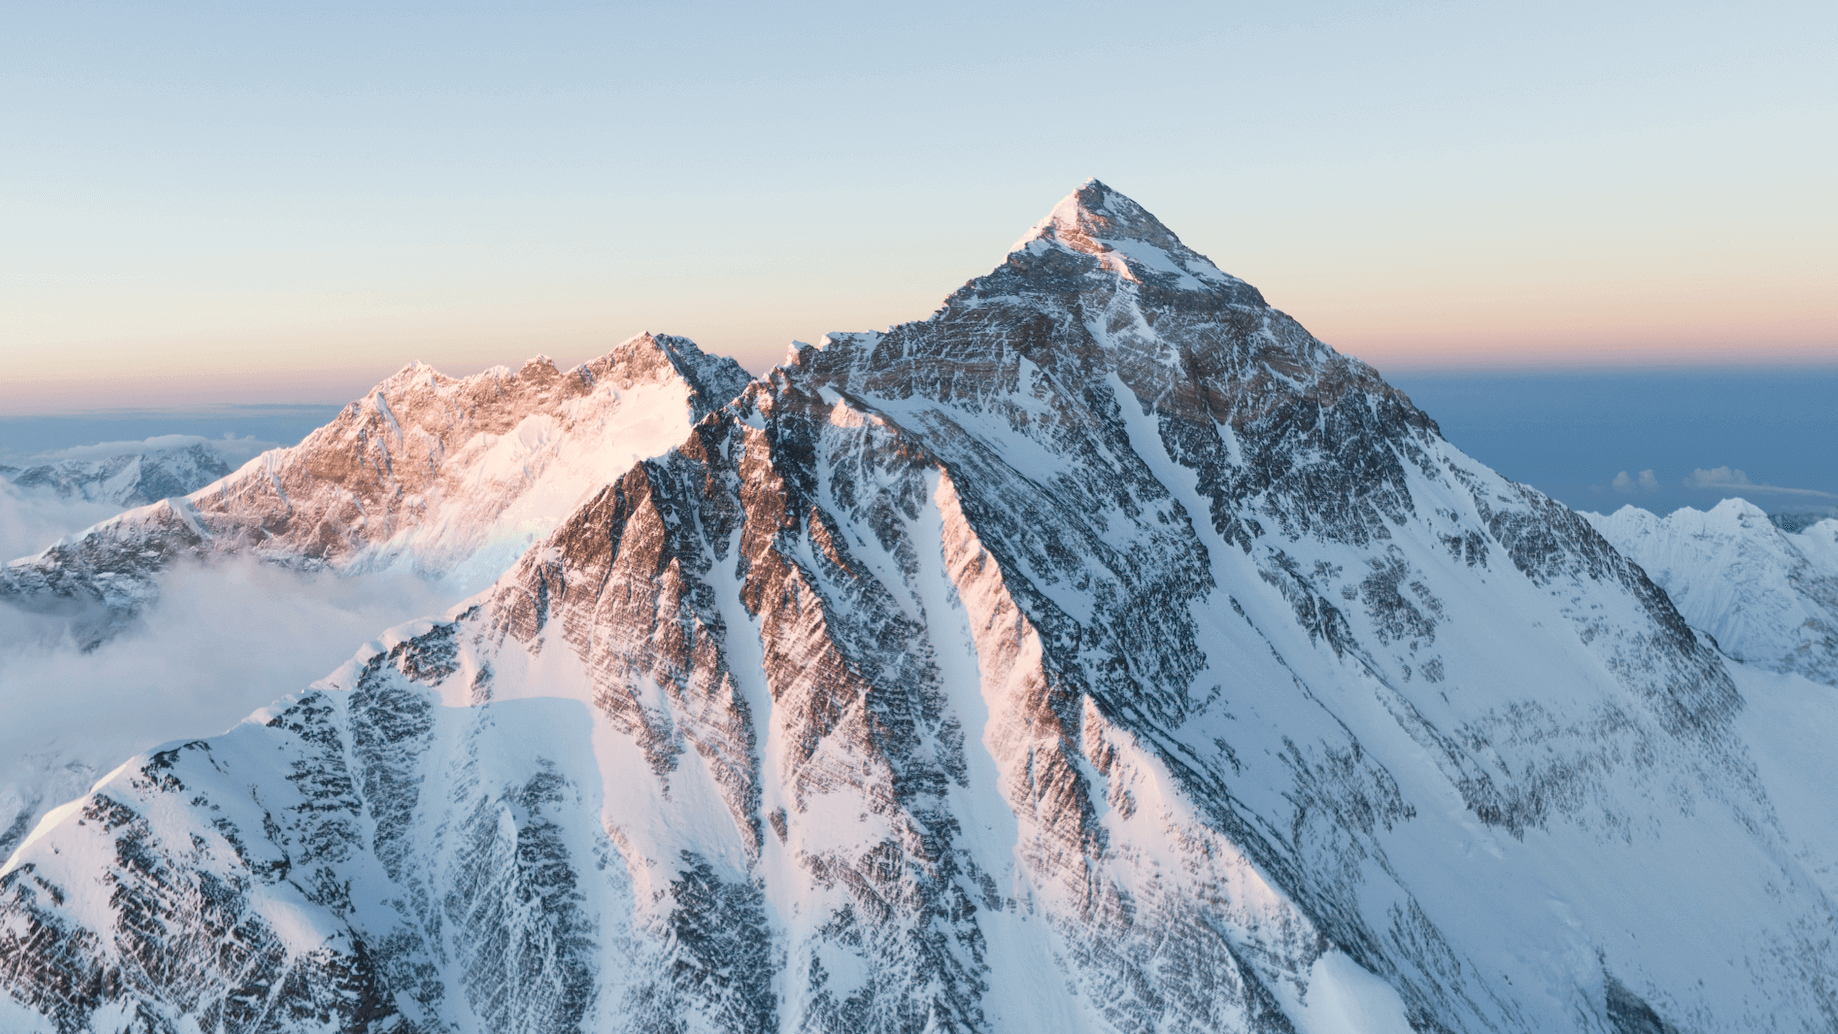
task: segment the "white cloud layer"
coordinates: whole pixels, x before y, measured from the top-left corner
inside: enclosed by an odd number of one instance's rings
[[[74,649],[53,620],[0,605],[0,847],[11,847],[25,831],[8,829],[84,792],[89,784],[135,754],[165,742],[213,735],[233,726],[251,712],[326,675],[384,629],[415,617],[442,613],[456,601],[411,575],[305,576],[243,559],[209,568],[179,567],[163,578],[161,600],[128,630],[87,655]]]
[[[1738,490],[1755,493],[1767,493],[1833,499],[1838,499],[1838,494],[1809,489],[1778,486],[1753,482],[1744,471],[1727,466],[1707,469],[1694,469],[1684,480],[1684,487],[1723,490]]]
[[[69,461],[90,462],[105,460],[119,456],[183,449],[196,445],[203,445],[216,452],[229,464],[239,465],[267,450],[278,447],[277,443],[256,440],[253,436],[237,437],[227,432],[220,438],[176,434],[151,437],[143,440],[106,442],[48,451],[18,462],[23,466]]]
[[[107,502],[91,502],[80,499],[66,500],[46,494],[21,492],[9,482],[0,478],[0,562],[38,553],[61,537],[87,528],[122,511],[120,506]]]
[[[1637,477],[1631,477],[1627,471],[1620,471],[1611,482],[1611,487],[1616,491],[1630,494],[1637,491],[1651,493],[1659,490],[1660,483],[1653,469],[1641,470]]]

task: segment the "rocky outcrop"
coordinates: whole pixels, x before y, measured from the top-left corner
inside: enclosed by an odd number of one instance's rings
[[[125,766],[62,817],[80,843],[56,834],[57,848],[11,865],[0,879],[0,979],[15,1001],[58,1031],[306,1030],[403,1031],[454,1029],[598,1030],[608,1022],[594,979],[607,963],[630,961],[629,885],[597,823],[598,785],[576,785],[564,772],[592,772],[587,717],[578,704],[530,701],[466,710],[444,708],[395,672],[372,670],[354,694],[307,693],[226,737],[174,746]],[[82,904],[92,893],[105,896],[115,921],[96,928]]]

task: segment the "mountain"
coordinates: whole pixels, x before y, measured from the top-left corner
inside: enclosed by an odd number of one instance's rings
[[[0,869],[0,978],[19,1030],[694,1031],[1282,1032],[1831,1030],[1838,1022],[1838,841],[1816,760],[1838,718],[1792,678],[1731,668],[1649,579],[1577,514],[1467,458],[1373,369],[1331,350],[1121,195],[1092,180],[927,320],[802,348],[662,455],[635,465],[565,518],[494,584],[443,619],[394,629],[328,678],[225,734],[140,755],[41,823]]]
[[[1585,514],[1598,531],[1664,588],[1689,624],[1709,632],[1728,655],[1771,671],[1796,673],[1826,685],[1838,686],[1838,520],[1826,519],[1788,533],[1759,508],[1741,499],[1726,499],[1707,512],[1684,507],[1664,517],[1628,505],[1610,516]]]
[[[700,418],[735,396],[750,378],[732,359],[705,355],[688,339],[647,334],[626,341],[607,355],[563,373],[542,356],[513,371],[501,366],[467,378],[450,378],[420,363],[407,366],[297,445],[264,453],[222,481],[133,510],[0,569],[0,596],[33,609],[102,607],[105,617],[86,633],[93,641],[157,593],[155,575],[175,561],[245,554],[299,569],[350,572],[404,567],[469,592],[488,584],[559,520],[636,460],[668,450]]]
[[[0,475],[24,491],[42,493],[60,498],[109,503],[123,508],[138,507],[173,496],[188,494],[225,476],[271,445],[246,439],[213,439],[184,435],[166,435],[139,442],[112,442],[61,450],[28,459],[22,467],[0,466]]]
[[[417,364],[399,372],[292,449],[275,450],[186,498],[171,498],[66,537],[43,553],[0,569],[1,620],[0,711],[33,711],[31,678],[61,681],[71,699],[134,715],[155,674],[182,648],[149,642],[155,636],[186,638],[169,616],[134,622],[134,636],[118,636],[141,606],[166,589],[191,596],[173,601],[198,617],[198,593],[250,593],[255,572],[225,570],[229,557],[251,557],[297,570],[349,575],[400,567],[432,579],[435,598],[459,599],[492,580],[572,509],[643,456],[667,450],[700,417],[736,394],[750,378],[732,360],[704,355],[686,339],[645,335],[624,343],[608,355],[563,374],[546,358],[457,380]],[[48,808],[79,794],[127,754],[174,734],[172,722],[156,733],[94,728],[112,719],[74,713],[62,724],[13,712],[13,729],[0,730],[0,857],[11,852]],[[295,670],[286,656],[323,656],[293,687],[312,679],[375,629],[322,628],[333,648],[284,645],[216,610],[208,627],[193,630],[199,662],[226,669]],[[180,714],[210,715],[200,732],[221,729],[276,693],[224,692],[217,678],[199,678],[196,685],[169,690]],[[121,454],[145,474],[149,454],[185,457],[198,440],[156,439],[143,445],[69,450],[53,472]],[[307,598],[307,582],[268,580],[267,591],[296,594],[287,614],[265,612],[269,623],[294,626],[326,603]],[[381,598],[402,596],[402,588],[349,578],[349,592],[377,596],[365,610],[409,617]],[[67,629],[82,647],[112,646],[86,664],[53,656]],[[213,590],[188,571],[175,583],[166,569],[182,560],[209,561],[218,574]],[[246,640],[233,650],[215,645],[235,628]],[[99,683],[112,678],[120,684],[113,709]],[[227,696],[234,710],[208,705],[210,695]],[[236,653],[266,654],[260,668]]]
[[[1827,519],[1838,519],[1838,507],[1828,507],[1821,511],[1777,512],[1768,514],[1768,518],[1775,526],[1788,533],[1799,533]]]

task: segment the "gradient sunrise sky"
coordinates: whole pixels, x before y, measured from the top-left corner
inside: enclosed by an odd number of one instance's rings
[[[413,358],[459,374],[541,353],[577,361],[643,329],[685,334],[758,370],[778,360],[788,340],[921,318],[1089,175],[1119,188],[1329,343],[1382,369],[1838,364],[1838,4],[1773,4],[856,4],[108,3],[13,5],[0,55],[0,414],[217,402],[342,401]]]

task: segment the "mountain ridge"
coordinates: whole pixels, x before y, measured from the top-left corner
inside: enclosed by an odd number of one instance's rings
[[[751,378],[729,358],[706,356],[686,339],[644,333],[564,373],[545,357],[532,358],[516,371],[500,366],[466,378],[451,378],[418,361],[403,367],[296,446],[270,451],[210,485],[130,511],[0,569],[0,598],[68,608],[101,607],[82,634],[93,644],[157,595],[156,574],[172,562],[243,552],[299,569],[362,570],[405,564],[427,577],[484,585],[583,496],[619,473],[635,458],[667,449],[697,419],[725,401]]]
[[[1743,693],[1760,685],[1699,639],[1662,590],[1579,515],[1465,457],[1407,397],[1178,243],[1116,249],[1159,228],[1095,181],[1079,190],[992,273],[965,284],[929,319],[807,347],[582,502],[486,589],[445,617],[395,629],[329,677],[226,736],[179,745],[129,763],[0,866],[0,981],[20,1007],[65,1030],[117,1015],[153,1031],[195,1015],[243,1028],[394,1030],[1209,1031],[1814,1030],[1838,1024],[1832,871],[1809,812],[1749,758]]]
[[[21,460],[22,467],[0,466],[0,476],[23,491],[45,493],[58,498],[110,503],[127,509],[177,495],[184,495],[224,477],[261,450],[273,447],[271,443],[256,443],[241,439],[212,439],[187,435],[166,435],[139,442],[107,442],[54,452]]]

